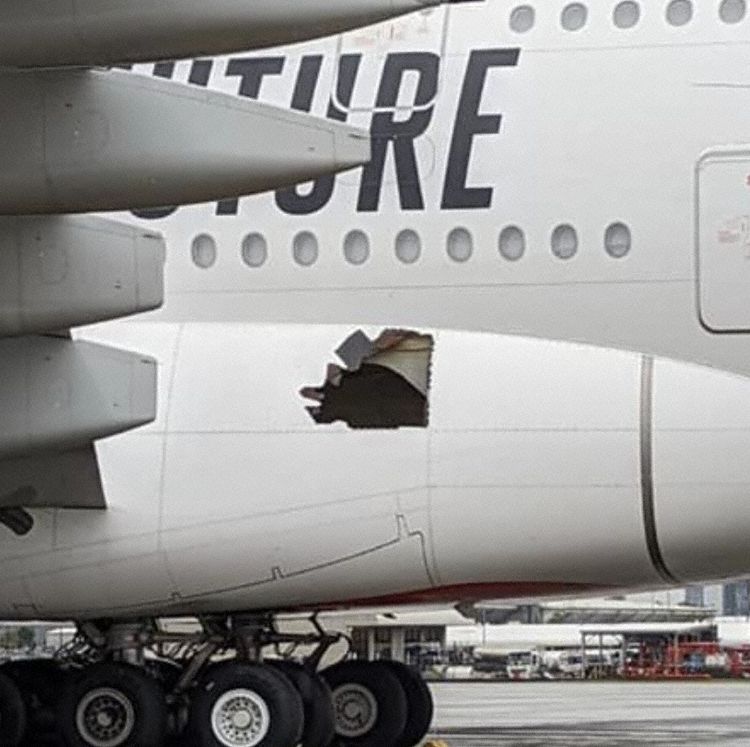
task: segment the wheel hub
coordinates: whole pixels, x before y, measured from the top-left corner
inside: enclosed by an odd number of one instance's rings
[[[76,724],[79,735],[92,747],[119,747],[127,741],[135,727],[135,710],[129,698],[122,692],[109,688],[99,688],[89,692],[81,699],[76,710]]]
[[[374,727],[378,718],[378,705],[376,699],[370,690],[363,686],[355,683],[346,683],[335,689],[333,695],[337,734],[346,738],[357,738],[367,735]]]
[[[248,729],[252,723],[253,717],[251,713],[245,710],[236,712],[233,717],[233,726],[238,729]]]
[[[225,692],[216,702],[212,710],[211,723],[214,736],[224,747],[255,747],[267,736],[270,726],[270,712],[264,700],[254,691],[243,689],[237,689]]]

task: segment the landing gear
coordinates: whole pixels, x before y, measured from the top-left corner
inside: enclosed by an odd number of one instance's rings
[[[139,668],[131,664],[105,662],[88,667],[79,676],[71,678],[61,700],[59,708],[59,720],[63,738],[69,747],[162,747],[165,738],[167,719],[166,705],[164,695],[156,681]]]
[[[17,747],[23,738],[26,730],[26,709],[19,689],[11,679],[4,674],[0,674],[0,743],[5,747]]]
[[[314,631],[308,634],[280,633],[269,616],[205,617],[194,631],[172,631],[155,620],[120,622],[107,621],[80,623],[77,637],[57,653],[55,660],[13,662],[0,667],[0,747],[39,747],[63,744],[67,747],[164,747],[169,744],[194,747],[415,747],[427,733],[432,715],[432,697],[417,672],[394,662],[344,661],[317,674],[326,651],[344,636],[326,634],[313,618]],[[305,646],[304,665],[289,658],[302,652],[299,646]]]
[[[336,724],[337,744],[343,747],[379,747],[396,745],[405,731],[408,715],[408,706],[406,696],[398,678],[387,664],[379,662],[346,661],[325,670],[322,674],[332,690]]]
[[[265,665],[239,662],[230,662],[210,667],[204,676],[192,701],[189,726],[190,743],[198,747],[291,747],[298,744],[302,736],[304,720],[302,699],[288,679],[279,671]]]
[[[57,726],[57,709],[61,694],[65,687],[66,675],[57,663],[52,660],[40,659],[11,661],[3,665],[0,671],[19,688],[26,711],[26,732],[23,744],[32,747],[59,744],[60,738]],[[1,735],[0,744],[5,744]]]
[[[347,661],[327,669],[322,674],[332,689],[336,724],[337,747],[378,747],[386,744],[392,747],[413,747],[420,744],[429,729],[433,714],[433,701],[429,689],[419,673],[403,664],[389,661],[371,662]]]
[[[284,674],[294,686],[301,697],[304,711],[304,725],[301,743],[301,747],[330,747],[335,735],[335,718],[331,691],[327,684],[320,676],[301,665],[288,660],[272,660],[267,663]]]
[[[384,662],[398,679],[405,692],[407,703],[407,722],[401,738],[395,743],[393,747],[412,747],[421,743],[422,739],[426,736],[432,722],[434,711],[434,707],[432,695],[425,681],[417,671],[399,662]]]

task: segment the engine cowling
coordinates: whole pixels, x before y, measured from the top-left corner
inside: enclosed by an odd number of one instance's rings
[[[53,452],[64,452],[84,448],[94,441],[153,421],[156,415],[156,363],[150,358],[116,349],[63,338],[26,337],[0,341],[0,410],[3,414],[3,426],[0,432],[0,474],[4,460]]]
[[[54,331],[117,318],[159,307],[164,298],[163,275],[166,246],[163,238],[154,232],[109,220],[88,216],[28,216],[0,218],[0,337]]]
[[[115,71],[8,72],[0,75],[0,97],[11,104],[0,113],[0,163],[0,215],[53,214],[132,209],[201,202],[267,191],[361,165],[370,159],[370,138],[367,132],[347,125],[229,95]]]
[[[22,67],[89,66],[212,55],[279,45],[321,37],[373,23],[436,4],[437,0],[223,0],[88,0],[6,0],[0,8],[0,66]]]

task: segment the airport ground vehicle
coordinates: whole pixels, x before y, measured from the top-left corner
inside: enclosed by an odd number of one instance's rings
[[[723,645],[716,641],[680,641],[676,643],[668,643],[661,647],[647,646],[637,647],[629,651],[623,674],[627,678],[743,678],[750,675],[750,646]]]

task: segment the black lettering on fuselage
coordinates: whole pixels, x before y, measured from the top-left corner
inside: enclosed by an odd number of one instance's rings
[[[390,111],[377,111],[373,114],[371,127],[372,145],[372,158],[363,171],[357,208],[361,213],[378,211],[383,183],[386,158],[391,144],[394,152],[396,174],[401,208],[405,210],[424,210],[424,204],[415,150],[415,139],[424,134],[430,125],[434,108],[434,100],[438,89],[439,57],[432,53],[395,53],[387,56],[375,105],[378,110],[386,109]],[[415,71],[419,77],[412,114],[407,120],[397,121],[397,111],[398,99],[404,76],[407,71]]]
[[[308,215],[319,211],[328,204],[333,194],[335,183],[335,174],[328,174],[313,180],[312,188],[305,194],[301,194],[298,186],[283,189],[276,191],[276,205],[285,213],[293,215]],[[302,62],[292,102],[292,108],[302,111],[310,111],[319,78],[322,58],[316,57],[305,57]],[[362,58],[360,54],[342,55],[339,61],[336,95],[337,102],[348,109],[350,105]],[[346,122],[348,115],[347,111],[343,111],[331,100],[327,113],[328,118],[341,122]]]
[[[240,77],[239,96],[255,99],[259,97],[261,87],[264,77],[271,75],[280,75],[283,71],[285,63],[285,57],[252,57],[248,58],[234,58],[229,60],[226,71],[227,77]]]
[[[165,62],[160,62],[155,64],[153,70],[153,76],[171,80],[173,78],[175,71],[175,62],[169,61]]]
[[[202,87],[207,88],[213,68],[213,59],[199,59],[193,61],[191,67],[188,80],[190,84]]]
[[[442,209],[466,209],[489,208],[492,202],[493,187],[467,187],[466,183],[474,138],[479,135],[499,134],[502,115],[480,115],[479,111],[488,70],[493,67],[515,67],[518,63],[520,50],[515,49],[474,50],[470,55],[463,87],[458,107],[445,177],[442,204]]]
[[[375,99],[371,122],[372,160],[363,168],[357,207],[359,212],[374,212],[379,210],[387,158],[392,148],[401,210],[421,210],[425,208],[415,142],[431,125],[439,85],[440,59],[434,52],[391,53],[386,58]],[[488,71],[496,67],[515,67],[521,54],[519,49],[487,49],[470,52],[457,108],[444,179],[441,209],[486,209],[492,206],[493,186],[469,187],[467,181],[474,142],[477,136],[499,134],[502,122],[502,114],[480,114]],[[323,209],[331,202],[337,178],[331,174],[317,178],[309,184],[280,189],[274,195],[280,211],[292,215],[310,215]],[[227,64],[226,75],[240,77],[239,95],[259,99],[264,77],[283,73],[286,57],[248,57],[231,59]],[[336,94],[328,104],[327,118],[340,122],[347,121],[363,59],[361,54],[346,54],[339,57]],[[317,54],[302,56],[290,108],[310,113],[319,85],[325,57]],[[405,119],[399,122],[399,95],[406,75],[411,72],[418,76],[415,96]],[[188,80],[191,84],[207,87],[213,70],[214,60],[203,59],[192,62]],[[173,207],[132,211],[137,217],[151,219],[166,218],[178,209]],[[228,199],[217,202],[216,215],[238,215],[238,199]],[[154,76],[170,79],[175,75],[175,62],[159,62],[152,67]]]

